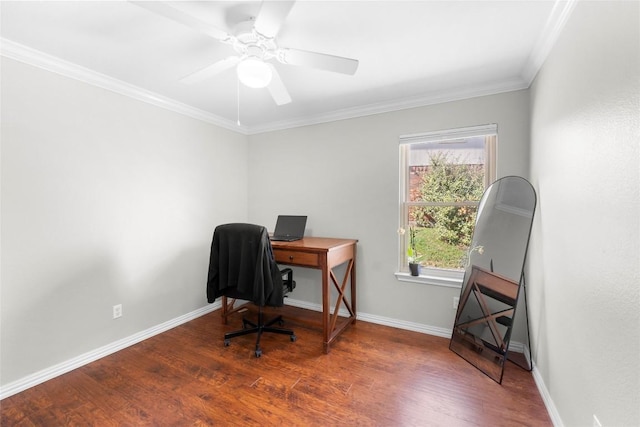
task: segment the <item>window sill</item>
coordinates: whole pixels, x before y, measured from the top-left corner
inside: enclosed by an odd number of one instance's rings
[[[434,273],[428,270],[418,276],[413,276],[406,272],[396,272],[395,275],[398,281],[424,284],[429,285],[455,288],[460,289],[462,286],[464,272],[444,272],[444,274],[438,274],[439,272]]]

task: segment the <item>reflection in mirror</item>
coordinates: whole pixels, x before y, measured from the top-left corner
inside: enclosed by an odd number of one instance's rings
[[[524,320],[524,333],[514,338],[514,344],[520,339],[521,348],[529,350],[529,359],[515,363],[530,370],[530,355],[524,274],[524,266],[536,202],[536,194],[530,183],[521,177],[509,176],[497,180],[484,193],[479,206],[472,241],[465,264],[465,272],[462,289],[449,348],[497,382],[501,384],[504,366],[508,357],[511,340],[514,336],[514,324],[523,322],[516,315],[521,287],[525,313]]]

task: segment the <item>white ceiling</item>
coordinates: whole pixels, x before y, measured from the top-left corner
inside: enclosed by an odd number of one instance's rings
[[[570,10],[571,1],[333,1],[297,0],[276,38],[280,46],[320,52],[360,60],[357,72],[352,76],[273,62],[292,98],[291,104],[276,106],[267,89],[251,89],[240,85],[240,123],[238,127],[237,80],[233,69],[196,84],[181,84],[180,78],[235,53],[232,48],[193,29],[126,1],[61,1],[27,2],[2,1],[0,5],[2,48],[3,55],[68,75],[245,133],[252,133],[404,108],[528,87]],[[220,29],[231,32],[234,24],[256,15],[260,9],[260,1],[170,2],[176,7]]]

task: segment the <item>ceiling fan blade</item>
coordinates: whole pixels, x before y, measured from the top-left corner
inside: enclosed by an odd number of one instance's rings
[[[275,67],[271,64],[266,64],[271,68],[272,72],[272,78],[270,83],[267,87],[276,104],[280,106],[287,104],[292,102],[291,98]]]
[[[181,83],[190,84],[199,82],[214,76],[228,69],[233,67],[240,62],[241,58],[237,56],[230,56],[193,73],[190,74],[184,77],[180,80]]]
[[[266,37],[271,38],[275,37],[278,33],[287,16],[295,3],[295,0],[283,1],[275,1],[263,0],[260,11],[255,21],[254,27],[257,32]]]
[[[331,55],[295,49],[281,48],[277,57],[282,63],[304,66],[345,74],[351,75],[355,74],[359,64],[358,60]]]
[[[130,2],[145,9],[191,28],[207,35],[213,38],[223,41],[228,41],[236,38],[228,33],[212,26],[191,15],[186,13],[163,2],[157,1],[136,1],[130,0]]]

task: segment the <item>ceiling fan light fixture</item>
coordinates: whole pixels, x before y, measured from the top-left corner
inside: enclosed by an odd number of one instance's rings
[[[270,84],[272,77],[272,71],[268,64],[257,58],[252,58],[250,57],[239,63],[237,67],[237,75],[240,81],[245,85],[252,88],[264,88]]]

